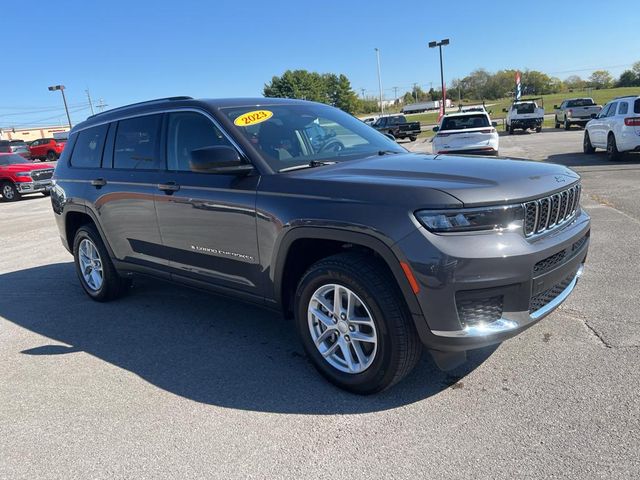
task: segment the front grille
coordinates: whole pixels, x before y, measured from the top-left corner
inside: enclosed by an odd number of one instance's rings
[[[579,200],[581,189],[581,184],[576,184],[568,189],[553,195],[541,198],[524,204],[525,211],[524,228],[524,232],[527,237],[547,231],[562,224],[573,217],[579,207]]]
[[[550,256],[539,262],[534,265],[534,274],[539,274],[551,270],[556,266],[562,263],[565,258],[566,254],[566,250],[562,250],[562,251]]]
[[[469,298],[475,295],[471,292],[458,292],[456,295],[456,303],[459,319],[463,327],[475,325],[479,323],[489,323],[501,318],[503,310],[503,295],[481,298]]]
[[[54,171],[54,169],[42,169],[38,170],[32,170],[31,175],[32,179],[37,181],[42,180],[46,180],[51,179]]]
[[[562,281],[550,288],[531,298],[530,303],[529,312],[532,313],[542,308],[547,305],[551,302],[567,288],[575,276],[573,274]]]

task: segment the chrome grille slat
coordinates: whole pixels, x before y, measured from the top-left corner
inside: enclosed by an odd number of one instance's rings
[[[565,190],[552,195],[527,202],[523,204],[525,214],[524,223],[524,232],[526,237],[542,233],[563,224],[574,216],[579,209],[581,186],[577,184]]]

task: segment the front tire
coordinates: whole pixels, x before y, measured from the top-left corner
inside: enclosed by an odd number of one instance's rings
[[[555,116],[555,128],[558,129],[560,128],[560,122],[558,120],[557,116]]]
[[[540,126],[541,127],[536,127],[535,131],[537,132],[535,133],[540,133],[542,131],[542,127]]]
[[[94,225],[86,225],[79,228],[74,238],[73,253],[76,272],[83,288],[89,297],[95,301],[104,302],[118,298],[125,294],[130,284],[128,280],[120,276],[115,269],[104,244]]]
[[[306,272],[298,286],[295,299],[296,324],[305,351],[317,370],[328,380],[340,388],[359,394],[372,394],[388,388],[398,382],[410,372],[419,360],[422,348],[410,314],[396,285],[391,281],[389,272],[372,256],[355,253],[341,253],[319,261]]]
[[[566,120],[565,119],[564,125],[564,129],[568,131],[571,127],[571,123]]]
[[[586,154],[592,154],[596,151],[592,144],[590,140],[590,137],[588,131],[585,131],[583,141],[583,152]]]
[[[620,154],[617,148],[617,144],[615,139],[615,135],[611,132],[608,137],[607,144],[607,153],[609,161],[616,161],[620,159]]]
[[[6,182],[1,184],[1,191],[3,200],[9,202],[17,201],[21,199],[21,195],[20,193],[12,182]]]
[[[410,135],[409,139],[412,143],[413,142],[417,140],[417,136],[411,136]]]

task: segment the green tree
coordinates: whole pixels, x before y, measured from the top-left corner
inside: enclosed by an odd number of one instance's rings
[[[633,63],[632,69],[633,73],[637,76],[635,77],[640,79],[640,61]]]
[[[617,82],[616,81],[616,86],[621,87],[630,87],[635,86],[640,84],[640,78],[637,77],[633,70],[625,70],[620,76]]]
[[[406,92],[402,98],[402,102],[406,105],[410,104],[415,103],[415,99],[411,92]]]
[[[567,77],[564,82],[565,86],[569,89],[574,90],[580,90],[584,88],[585,86],[585,82],[580,76],[576,75],[572,75],[572,76]]]
[[[589,79],[591,86],[597,89],[604,88],[609,88],[612,82],[612,76],[608,71],[604,70],[595,70],[591,75]]]
[[[264,97],[295,98],[319,102],[333,105],[349,113],[355,113],[358,108],[357,96],[348,79],[345,75],[327,74],[321,74],[304,70],[286,70],[282,76],[274,76],[269,83],[265,84],[263,91]]]

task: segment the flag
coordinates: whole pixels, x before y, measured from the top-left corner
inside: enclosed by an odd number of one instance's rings
[[[516,81],[516,92],[515,99],[520,101],[522,89],[521,88],[521,75],[519,71],[518,72],[517,70],[515,79]]]

